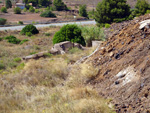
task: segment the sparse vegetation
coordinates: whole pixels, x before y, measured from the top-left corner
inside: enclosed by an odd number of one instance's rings
[[[67,24],[69,25],[65,25],[59,30],[61,31],[56,32],[53,38],[53,44],[54,44],[65,41],[69,41],[75,43],[79,43],[83,45],[83,46],[87,45],[85,43],[85,41],[81,34],[82,32],[80,28],[76,25],[74,24],[75,25],[71,25]]]
[[[55,27],[50,26],[52,27],[40,29],[40,33],[36,35],[36,38],[30,38],[31,42],[27,44],[9,46],[10,44],[4,41],[0,42],[0,77],[1,77],[0,82],[0,88],[1,86],[0,95],[0,108],[0,112],[18,112],[33,113],[42,112],[55,113],[60,112],[60,108],[62,113],[68,113],[72,112],[76,113],[83,112],[92,112],[111,113],[114,111],[108,107],[107,100],[102,99],[96,91],[92,88],[86,86],[89,80],[95,77],[98,72],[98,68],[96,68],[90,64],[70,65],[82,57],[90,54],[93,50],[89,49],[83,51],[76,48],[72,48],[69,53],[62,55],[57,55],[55,56],[48,53],[44,55],[45,57],[40,59],[27,61],[25,62],[21,60],[22,57],[30,54],[34,54],[39,52],[48,50],[51,48],[50,45],[52,46],[52,39],[54,32],[59,31],[60,27],[53,26]],[[20,33],[16,31],[12,32],[11,30],[11,34],[21,39],[28,38],[16,33]],[[44,32],[51,33],[50,37],[43,35]],[[0,32],[4,37],[9,34],[5,32]],[[38,44],[37,46],[34,44]],[[2,69],[1,67],[2,63]]]
[[[19,25],[23,25],[23,21],[19,21],[18,23]]]
[[[2,18],[0,18],[0,25],[5,25],[7,21],[6,19]]]
[[[7,8],[6,7],[2,7],[1,10],[2,13],[7,13]]]
[[[82,26],[81,28],[82,32],[82,36],[84,37],[86,44],[86,46],[92,46],[92,40],[99,40],[104,41],[105,40],[105,36],[103,30],[101,28],[94,26]]]
[[[43,17],[51,17],[55,18],[57,16],[49,10],[44,10],[46,11],[42,12],[40,16]]]
[[[26,25],[21,31],[22,36],[23,35],[32,34],[38,34],[39,32],[35,26],[31,24],[30,25]]]
[[[24,39],[19,43],[22,44],[26,42],[29,41],[28,39]]]
[[[105,27],[106,28],[110,28],[111,27],[109,23],[108,25],[106,22]]]
[[[21,14],[21,9],[19,7],[15,7],[17,8],[14,8],[14,13],[17,14]]]
[[[8,40],[9,43],[18,44],[22,41],[18,39],[14,36],[10,36],[12,35],[4,37],[5,40]]]

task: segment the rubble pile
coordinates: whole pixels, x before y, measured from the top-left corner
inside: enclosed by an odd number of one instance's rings
[[[149,14],[134,19],[134,20],[126,22],[116,24],[112,25],[110,29],[109,30],[113,29],[118,30],[115,34],[111,35],[108,39],[108,41],[104,42],[97,52],[96,52],[90,57],[85,61],[91,63],[95,66],[99,68],[99,73],[97,77],[91,81],[90,80],[90,84],[92,84],[94,88],[98,90],[100,94],[101,95],[106,98],[112,98],[114,104],[116,109],[117,113],[150,113],[150,24],[149,19],[150,19],[150,15]],[[145,19],[149,23],[145,23]],[[144,23],[145,25],[141,25]]]

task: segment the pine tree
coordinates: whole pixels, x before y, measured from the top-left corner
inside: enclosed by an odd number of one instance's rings
[[[97,24],[99,27],[101,23],[102,24],[114,22],[119,22],[125,20],[130,14],[130,6],[126,4],[126,0],[103,0],[102,2],[98,3],[98,4],[96,8],[95,19],[97,23]]]
[[[79,10],[79,15],[84,17],[88,17],[87,10],[86,9],[86,5],[80,5]]]

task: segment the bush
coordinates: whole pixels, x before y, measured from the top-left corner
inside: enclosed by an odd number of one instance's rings
[[[82,32],[82,36],[84,37],[86,44],[86,46],[92,46],[92,40],[97,40],[104,41],[105,40],[105,36],[103,30],[101,28],[93,26],[94,27],[89,26],[91,27],[86,26],[82,26],[84,27],[81,27]]]
[[[148,10],[147,9],[146,14],[150,13],[150,10]]]
[[[18,7],[17,6],[14,10],[14,13],[17,14],[21,14],[21,9]]]
[[[138,0],[135,6],[135,11],[134,9],[136,16],[144,15],[148,9],[149,10],[150,10],[150,6],[146,0]]]
[[[110,28],[111,27],[109,23],[108,25],[106,22],[105,27],[106,28]]]
[[[26,32],[26,36],[31,37],[32,35],[32,33],[30,32]]]
[[[57,11],[67,10],[67,7],[62,0],[54,0],[53,2],[54,6]]]
[[[0,41],[2,41],[2,38],[0,38]]]
[[[30,5],[29,4],[25,4],[27,5],[25,6],[28,11],[30,7]]]
[[[27,12],[27,8],[24,8],[23,11],[26,12]]]
[[[2,7],[1,10],[2,13],[7,13],[7,8],[6,7]]]
[[[2,18],[0,18],[0,25],[5,25],[7,21],[6,19]]]
[[[5,69],[5,65],[1,63],[0,64],[0,70]]]
[[[5,40],[8,40],[9,43],[18,44],[22,41],[18,39],[14,36],[11,35],[9,36],[4,37]]]
[[[45,36],[50,36],[52,34],[48,33],[45,33]]]
[[[35,13],[39,13],[39,9],[35,9]]]
[[[86,5],[80,5],[79,10],[79,15],[84,17],[88,17],[86,9]]]
[[[21,58],[17,57],[17,58],[12,59],[16,62],[21,62]]]
[[[30,5],[29,12],[34,13],[35,11],[35,10],[32,5],[31,7]]]
[[[96,21],[98,26],[101,26],[101,24],[109,23],[109,24],[115,21],[120,21],[125,19],[123,18],[127,19],[130,14],[130,6],[126,4],[126,0],[102,0],[102,2],[98,3],[97,8],[96,6],[95,19]]]
[[[25,42],[30,41],[27,39],[25,39],[21,41],[20,44],[23,44]]]
[[[19,25],[23,25],[23,21],[19,21],[18,23]]]
[[[56,15],[49,10],[45,10],[47,11],[42,12],[40,16],[43,17],[56,17]]]
[[[27,25],[21,30],[21,34],[23,35],[27,35],[25,34],[29,32],[32,34],[38,34],[39,32],[34,25],[30,24],[28,25]]]
[[[80,28],[76,25],[71,25],[67,24],[69,25],[65,25],[59,30],[61,31],[56,32],[53,39],[53,44],[59,43],[65,41],[69,41],[75,43],[79,43],[84,46],[86,45],[85,42],[85,41],[81,34],[82,33]]]

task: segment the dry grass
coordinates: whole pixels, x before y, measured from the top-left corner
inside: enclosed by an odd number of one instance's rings
[[[41,58],[37,60],[30,60],[27,62],[22,61],[17,62],[13,59],[27,55],[28,55],[32,52],[38,52],[48,50],[52,45],[51,39],[55,31],[59,29],[59,27],[53,27],[49,28],[45,28],[40,30],[40,34],[34,36],[34,38],[19,35],[17,31],[10,33],[20,39],[28,38],[30,41],[23,44],[24,45],[19,45],[9,44],[8,42],[2,41],[0,43],[0,63],[4,64],[6,68],[0,71],[0,113],[112,113],[114,109],[110,109],[107,104],[107,100],[102,99],[94,89],[86,84],[97,75],[98,69],[89,64],[73,65],[72,64],[82,57],[89,55],[93,50],[91,49],[83,50],[85,51],[75,49],[70,53],[62,55],[52,56],[49,58]],[[10,62],[17,63],[15,67],[10,67],[9,64]],[[42,41],[37,48],[36,41],[40,40]],[[48,37],[43,34],[46,32],[52,34]],[[28,45],[33,46],[26,49],[23,48]],[[1,32],[5,36],[9,34]]]

